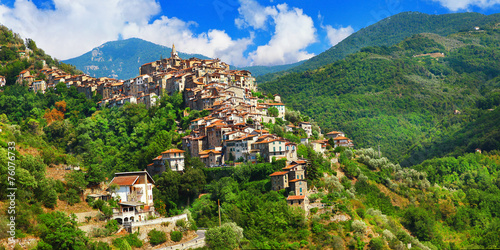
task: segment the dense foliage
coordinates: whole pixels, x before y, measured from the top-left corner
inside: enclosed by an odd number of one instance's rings
[[[333,130],[342,130],[361,147],[381,145],[382,150],[390,159],[399,161],[405,166],[419,163],[428,158],[450,154],[456,156],[480,148],[484,150],[497,149],[500,145],[498,105],[500,101],[498,93],[500,38],[499,29],[495,26],[484,26],[482,31],[458,33],[445,37],[433,34],[415,35],[392,47],[369,47],[344,59],[318,69],[301,73],[291,73],[274,81],[258,85],[263,91],[280,94],[287,105],[315,119],[325,132]],[[433,52],[446,53],[444,58],[425,56],[414,57],[414,55]]]

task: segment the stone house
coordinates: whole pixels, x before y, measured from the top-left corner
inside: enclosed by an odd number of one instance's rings
[[[342,132],[336,131],[332,131],[328,133],[327,132],[326,136],[329,140],[331,138],[333,139],[339,137],[345,137],[345,134]]]
[[[280,172],[276,172],[268,176],[272,177],[271,178],[272,190],[274,191],[278,191],[282,189],[285,189],[289,187],[288,180],[289,180],[288,175],[288,171],[282,171]]]

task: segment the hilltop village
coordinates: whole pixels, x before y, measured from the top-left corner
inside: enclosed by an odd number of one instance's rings
[[[29,84],[31,90],[44,92],[49,88],[53,88],[63,83],[68,87],[75,86],[79,92],[84,93],[87,98],[91,98],[95,95],[102,95],[102,100],[98,103],[100,107],[120,107],[126,103],[143,104],[148,108],[158,104],[158,100],[161,96],[182,93],[186,106],[193,110],[210,110],[210,115],[190,121],[190,134],[182,138],[182,149],[169,149],[154,159],[145,169],[150,176],[160,174],[169,168],[173,171],[184,171],[186,152],[192,157],[198,157],[208,167],[219,167],[236,164],[240,162],[272,162],[286,158],[287,166],[280,171],[270,175],[273,190],[289,189],[298,195],[288,197],[290,204],[304,204],[307,192],[306,172],[307,161],[297,155],[298,144],[271,133],[265,129],[265,124],[274,124],[277,118],[284,122],[286,109],[279,95],[258,98],[255,94],[256,90],[255,78],[247,70],[231,70],[229,65],[218,59],[208,60],[193,58],[184,60],[179,57],[174,45],[170,57],[142,65],[139,70],[141,75],[127,80],[119,80],[105,77],[95,78],[85,75],[69,75],[56,68],[45,68],[40,71],[46,80],[35,80],[29,70],[21,71],[17,82]],[[311,145],[316,152],[324,153],[328,145],[334,148],[338,146],[353,147],[353,143],[342,132],[332,131],[323,136],[320,131],[315,141],[313,138],[313,126],[310,122],[301,121],[286,125],[285,132],[305,134],[300,143]]]

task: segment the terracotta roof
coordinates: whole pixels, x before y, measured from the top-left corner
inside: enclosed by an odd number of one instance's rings
[[[186,152],[183,150],[175,149],[172,149],[162,152],[162,154],[173,153],[182,153]]]
[[[161,160],[162,158],[161,154],[160,156],[158,156],[152,160]]]
[[[139,177],[138,175],[134,175],[130,176],[120,176],[113,178],[112,182],[109,184],[113,184],[114,183],[120,186],[132,186],[136,182]]]
[[[289,182],[294,182],[303,181],[305,180],[299,179],[292,179],[294,180],[290,180]]]
[[[339,136],[341,137],[337,137],[333,139],[334,141],[337,140],[348,140],[348,138],[346,137]]]
[[[289,173],[284,171],[282,172],[276,172],[268,176],[279,176],[284,175]]]
[[[297,165],[295,164],[291,164],[293,165],[289,165],[281,169],[285,170],[293,168],[293,167]]]
[[[327,134],[327,135],[332,134],[341,134],[341,132],[336,131],[332,131],[328,133]]]
[[[220,154],[221,154],[221,152],[216,150],[205,150],[201,152],[200,151],[199,155],[205,155],[206,153],[207,157],[209,153]]]
[[[294,161],[295,163],[300,164],[306,164],[307,162],[303,160],[296,160],[298,161]]]
[[[297,195],[299,196],[295,195],[297,196],[288,196],[287,200],[303,200],[305,199],[305,195]]]

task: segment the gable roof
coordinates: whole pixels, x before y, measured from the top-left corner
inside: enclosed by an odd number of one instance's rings
[[[115,183],[120,186],[130,186],[135,184],[144,173],[146,175],[150,183],[155,183],[153,179],[149,174],[147,171],[137,171],[135,172],[121,172],[115,173],[115,177],[111,180],[110,185],[114,183]]]
[[[284,175],[289,173],[284,171],[282,172],[276,172],[268,176],[279,176]]]
[[[297,195],[295,196],[289,196],[288,195],[287,200],[303,200],[305,199],[305,195]]]
[[[131,186],[135,184],[139,177],[138,175],[135,175],[131,176],[122,176],[114,177],[110,184],[116,184],[120,186]]]
[[[165,151],[160,154],[175,153],[182,153],[186,152],[184,150],[176,149],[172,149]]]

